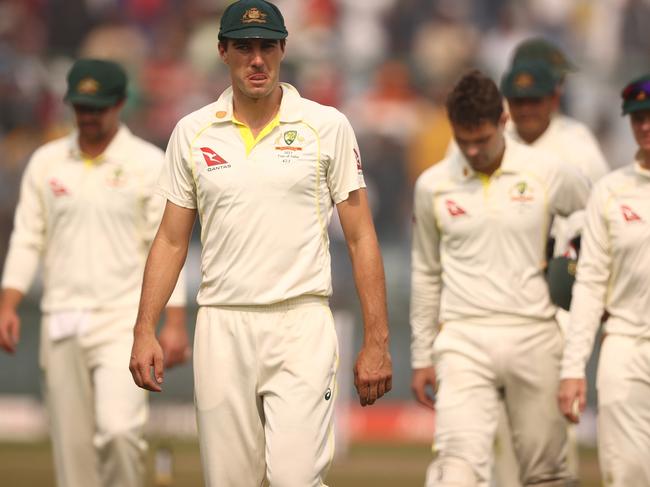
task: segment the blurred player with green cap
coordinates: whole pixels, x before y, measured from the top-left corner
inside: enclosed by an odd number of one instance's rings
[[[68,73],[65,100],[73,108],[77,128],[72,134],[42,146],[32,156],[25,169],[0,294],[0,347],[13,354],[18,344],[21,325],[16,309],[34,278],[40,260],[43,265],[44,290],[41,303],[42,312],[40,358],[46,404],[48,408],[57,486],[62,487],[142,487],[146,446],[142,432],[148,416],[147,395],[133,384],[126,367],[132,343],[132,324],[135,319],[146,256],[162,216],[165,201],[153,191],[164,161],[163,151],[133,135],[119,119],[127,94],[127,75],[119,65],[107,60],[83,59],[76,62]],[[170,366],[186,361],[189,352],[185,320],[185,291],[182,278],[169,302],[166,324],[160,334],[165,362]]]

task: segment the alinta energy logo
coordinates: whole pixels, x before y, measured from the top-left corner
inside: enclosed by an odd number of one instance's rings
[[[203,155],[206,165],[208,166],[207,170],[211,171],[223,169],[231,167],[230,163],[221,157],[221,156],[211,149],[207,147],[200,148]]]
[[[643,220],[642,219],[630,206],[626,205],[620,205],[620,207],[624,220],[629,223],[634,222],[640,222]]]
[[[462,216],[467,215],[467,212],[454,201],[449,199],[448,198],[445,202],[445,204],[446,208],[450,215],[451,216],[455,218],[458,217]]]

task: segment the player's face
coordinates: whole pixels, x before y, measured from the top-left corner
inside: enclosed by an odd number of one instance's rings
[[[219,53],[224,62],[229,66],[230,70],[233,89],[245,96],[252,99],[260,99],[270,96],[279,83],[280,64],[284,56],[285,43],[279,40],[259,39],[227,39],[219,44]]]
[[[456,124],[452,124],[452,128],[455,140],[459,148],[469,163],[473,170],[486,174],[491,174],[499,167],[505,146],[504,141],[503,131],[506,119],[505,114],[497,124],[490,121],[482,121],[478,126],[472,127],[463,126]]]
[[[120,112],[125,102],[121,101],[116,105],[103,108],[96,108],[80,105],[73,105],[77,125],[81,141],[94,144],[104,142],[112,137],[118,129]]]
[[[548,127],[553,114],[557,108],[559,99],[557,95],[553,95],[539,98],[509,98],[508,103],[510,114],[517,131],[521,138],[528,143],[532,143],[540,137]]]
[[[650,157],[650,109],[632,112],[630,115],[630,119],[633,132],[636,141],[641,151],[645,153],[647,157]]]

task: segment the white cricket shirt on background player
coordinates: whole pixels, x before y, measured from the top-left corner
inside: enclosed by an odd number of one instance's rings
[[[589,182],[580,172],[548,152],[526,146],[507,138],[501,167],[489,178],[474,172],[459,151],[424,172],[417,181],[415,189],[412,271],[411,324],[412,328],[412,367],[419,368],[433,365],[432,347],[439,323],[454,320],[468,323],[494,325],[522,324],[552,319],[557,310],[550,300],[544,273],[546,239],[552,215],[567,215],[584,208],[589,192]]]
[[[592,184],[597,181],[610,170],[597,141],[586,125],[570,117],[561,114],[557,114],[552,117],[549,125],[542,135],[530,145],[534,147],[547,150],[558,157],[564,162],[574,165],[589,179]],[[555,218],[551,230],[551,234],[556,240],[554,256],[564,255],[568,249],[570,240],[579,235],[584,223],[584,213],[580,211],[567,218]],[[518,134],[514,122],[506,123],[506,134],[521,143],[525,143]]]
[[[162,194],[175,205],[197,209],[202,228],[202,281],[197,300],[200,306],[271,304],[304,295],[329,296],[332,292],[328,234],[327,229],[334,204],[346,200],[349,193],[365,186],[356,139],[348,121],[339,111],[302,98],[292,86],[282,83],[283,96],[278,116],[253,140],[250,131],[233,117],[233,88],[228,88],[217,101],[187,116],[180,121],[171,136],[160,184]]]
[[[85,159],[78,147],[78,132],[44,145],[35,152],[25,170],[1,286],[26,292],[32,281],[42,255],[44,292],[41,305],[44,312],[73,312],[138,307],[144,267],[150,245],[157,230],[164,207],[164,199],[155,193],[155,185],[164,161],[162,150],[134,136],[127,127],[122,125],[104,153],[97,159]],[[184,278],[180,278],[169,305],[183,306],[185,302]]]
[[[605,333],[650,339],[650,170],[644,168],[637,162],[615,171],[601,180],[594,188],[586,212],[586,220],[571,309],[571,323],[562,363],[562,378],[580,378],[585,376],[585,365],[591,353],[593,342],[605,308],[610,316],[605,325]]]

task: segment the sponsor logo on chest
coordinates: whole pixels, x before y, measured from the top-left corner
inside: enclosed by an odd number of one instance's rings
[[[207,167],[207,171],[211,171],[225,169],[230,168],[231,164],[209,147],[201,147],[200,149]]]
[[[55,197],[69,196],[70,192],[66,186],[62,182],[55,178],[51,178],[48,182],[50,188],[52,192]]]
[[[620,205],[620,209],[624,220],[628,223],[641,222],[643,221],[637,212],[628,205]]]
[[[464,216],[468,215],[467,214],[466,210],[461,207],[454,201],[450,199],[446,199],[445,204],[446,208],[450,216],[454,218]]]

